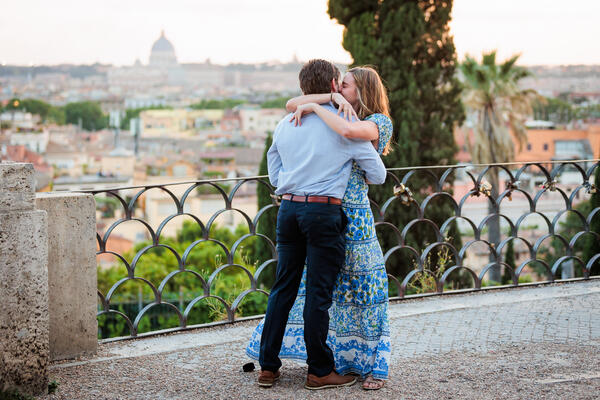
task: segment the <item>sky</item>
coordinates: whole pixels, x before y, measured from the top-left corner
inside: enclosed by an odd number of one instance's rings
[[[343,63],[351,62],[351,57],[341,46],[343,28],[327,15],[327,0],[154,0],[21,0],[3,2],[0,13],[0,64],[32,65],[70,63],[87,64],[97,62],[130,66],[137,58],[146,64],[152,44],[164,29],[167,37],[173,44],[180,62],[203,62],[209,57],[212,63],[288,61],[295,55],[301,60],[324,58]],[[599,0],[454,0],[451,27],[459,59],[466,54],[478,56],[484,51],[497,49],[501,60],[519,52],[522,65],[600,64],[600,45]]]

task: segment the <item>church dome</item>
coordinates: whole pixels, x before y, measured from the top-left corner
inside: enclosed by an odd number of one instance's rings
[[[174,48],[170,41],[165,37],[164,31],[162,31],[161,34],[160,38],[156,41],[155,42],[152,47],[152,52],[174,52]]]
[[[170,41],[166,38],[163,30],[159,39],[155,41],[152,47],[150,55],[149,64],[151,67],[162,68],[167,68],[172,67],[178,64],[177,61],[174,48]]]

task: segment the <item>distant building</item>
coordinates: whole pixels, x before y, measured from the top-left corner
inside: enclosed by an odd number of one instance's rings
[[[265,134],[268,132],[273,132],[279,122],[288,112],[284,109],[264,109],[256,107],[242,107],[239,109],[239,113],[241,124],[241,131],[245,134],[256,134],[254,133]]]
[[[182,109],[176,110],[163,110],[148,110],[140,112],[141,130],[141,137],[178,137],[184,134],[191,135],[191,129],[189,126],[187,118],[187,111]]]
[[[124,105],[126,109],[132,109],[154,107],[162,107],[167,105],[167,102],[165,98],[147,95],[136,95],[138,96],[126,97],[124,101]]]
[[[208,89],[221,88],[226,86],[226,74],[224,68],[221,66],[211,64],[209,59],[204,63],[195,63],[183,64],[182,66],[185,72],[187,82],[191,85],[197,87]]]
[[[225,110],[223,117],[221,121],[221,130],[231,132],[240,132],[242,123],[241,120],[239,110]]]
[[[166,37],[163,30],[160,37],[154,43],[151,50],[149,58],[149,62],[147,66],[142,65],[140,61],[136,60],[135,64],[130,67],[115,67],[110,69],[107,74],[109,86],[121,86],[137,88],[146,88],[161,85],[181,85],[186,82],[185,75],[185,71],[177,61],[174,46]]]
[[[113,150],[107,155],[101,156],[101,173],[106,176],[115,175],[134,176],[135,157],[132,151],[120,147]]]
[[[224,115],[224,110],[217,109],[213,110],[195,110],[177,109],[173,110],[167,109],[159,109],[157,110],[147,110],[140,113],[142,137],[171,137],[176,138],[184,136],[191,136],[202,131],[212,131],[221,128],[221,121]]]
[[[585,159],[600,158],[600,125],[593,125],[585,130],[539,129],[527,129],[527,142],[520,150],[515,142],[515,161],[519,162],[540,161]],[[471,158],[466,141],[466,136],[468,136],[470,141],[473,142],[473,132],[471,128],[463,128],[455,130],[455,141],[459,149],[455,157],[459,163],[471,163]]]
[[[21,130],[28,131],[33,130],[40,120],[39,116],[35,116],[28,112],[18,111],[7,111],[0,114],[0,124],[3,126],[10,126],[14,130]]]
[[[165,177],[192,180],[197,179],[199,172],[199,166],[192,161],[187,160],[180,157],[173,157],[162,156],[143,159],[139,167],[145,167],[145,175],[137,173],[136,178],[145,180],[151,177]]]
[[[253,91],[263,91],[296,92],[298,87],[298,74],[302,65],[297,59],[287,64],[277,62],[254,65],[235,65],[225,66],[212,64],[209,59],[202,63],[192,63],[180,64],[177,59],[175,47],[162,30],[160,37],[153,43],[148,60],[148,65],[143,65],[138,59],[133,66],[111,67],[106,74],[111,92],[118,93],[123,87],[127,93],[136,90],[146,91],[161,86],[181,87],[185,86],[184,90],[191,92],[196,96],[203,96],[208,93],[214,95],[220,93],[243,93],[247,94]],[[127,104],[125,108],[137,108]],[[164,88],[160,91],[165,94]]]
[[[165,36],[164,30],[162,30],[159,39],[155,41],[152,47],[151,52],[149,59],[149,67],[161,69],[166,69],[171,68],[178,65],[177,59],[175,53],[174,47],[171,43]]]
[[[235,172],[236,168],[235,153],[232,151],[222,151],[218,152],[205,152],[198,155],[202,163],[202,171],[204,174],[217,173],[227,176],[229,172]]]
[[[517,151],[515,159],[519,161],[554,160],[589,159],[600,157],[600,126],[592,126],[586,130],[578,130],[532,129],[527,131],[528,142],[521,151]]]
[[[10,145],[17,146],[21,145],[27,147],[31,151],[38,153],[45,153],[49,142],[49,131],[45,130],[34,132],[13,132],[10,136]]]
[[[92,161],[90,156],[85,152],[79,151],[76,147],[71,144],[65,143],[58,143],[50,141],[46,149],[45,157],[46,161],[56,169],[57,173],[75,177],[81,175],[85,169]]]
[[[114,67],[108,70],[107,77],[109,86],[121,88],[131,88],[136,90],[145,89],[161,85],[167,82],[168,77],[165,71],[149,68],[141,64],[139,60],[136,60],[136,62],[133,66],[123,67]],[[138,107],[130,107],[134,109]]]

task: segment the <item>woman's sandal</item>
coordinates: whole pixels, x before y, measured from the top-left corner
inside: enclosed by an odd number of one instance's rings
[[[369,375],[364,381],[361,387],[365,390],[378,390],[384,387],[384,381],[380,379],[376,379]]]

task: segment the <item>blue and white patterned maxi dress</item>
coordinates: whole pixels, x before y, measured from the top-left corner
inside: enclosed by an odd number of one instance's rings
[[[365,181],[364,172],[354,163],[341,207],[349,219],[345,234],[346,243],[345,262],[338,276],[333,292],[333,302],[329,311],[330,322],[327,342],[334,354],[336,371],[341,374],[356,373],[363,377],[371,374],[376,379],[387,379],[391,349],[388,312],[388,283],[382,250],[376,236],[374,221],[368,197],[368,187]],[[303,312],[305,300],[306,269],[304,271],[297,297],[290,312],[279,357],[289,359],[306,360],[307,356],[304,338],[304,327]],[[392,124],[390,119],[382,114],[372,114],[365,119],[376,123],[379,130],[378,151],[380,155],[392,136]],[[258,361],[261,335],[264,323],[264,318],[253,333],[246,349],[247,355]]]

